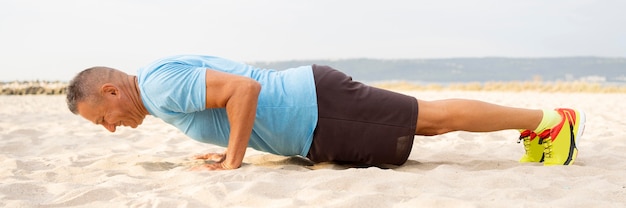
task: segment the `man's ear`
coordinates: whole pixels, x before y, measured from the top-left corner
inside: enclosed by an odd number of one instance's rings
[[[119,90],[118,89],[115,85],[110,83],[107,83],[101,86],[101,92],[102,96],[113,95],[113,96],[117,96],[119,94]]]

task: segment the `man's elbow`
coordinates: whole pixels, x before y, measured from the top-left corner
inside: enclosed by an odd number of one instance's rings
[[[262,87],[260,83],[254,80],[247,80],[249,81],[245,82],[244,86],[240,86],[245,90],[246,94],[257,96],[259,95]]]

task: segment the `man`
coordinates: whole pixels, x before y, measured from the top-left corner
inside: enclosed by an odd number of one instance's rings
[[[174,56],[157,61],[140,70],[136,77],[117,70],[105,67],[94,67],[80,72],[69,84],[67,98],[68,107],[74,113],[112,132],[119,126],[129,126],[135,128],[141,124],[146,115],[153,115],[176,127],[195,140],[227,147],[225,153],[213,153],[197,156],[198,159],[215,161],[200,168],[211,170],[234,169],[240,167],[247,147],[276,154],[289,156],[298,155],[309,158],[313,162],[329,161],[370,165],[388,164],[401,165],[407,160],[412,147],[414,135],[436,135],[454,131],[486,132],[509,129],[522,129],[520,138],[525,148],[525,153],[520,162],[542,162],[546,165],[571,165],[577,157],[576,140],[581,137],[584,128],[585,116],[583,112],[571,109],[537,110],[506,107],[474,100],[455,99],[432,101],[419,100],[412,97],[368,86],[354,81],[348,76],[327,66],[311,65],[280,71],[261,69],[217,57],[205,56]]]

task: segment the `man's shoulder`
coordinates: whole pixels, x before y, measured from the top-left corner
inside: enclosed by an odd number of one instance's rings
[[[181,56],[170,56],[172,57],[168,57],[156,60],[142,68],[138,69],[138,74],[148,74],[154,71],[156,71],[160,69],[164,66],[175,64],[185,64],[179,60]]]

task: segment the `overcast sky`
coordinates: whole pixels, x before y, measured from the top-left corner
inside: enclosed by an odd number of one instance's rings
[[[377,58],[387,59],[418,58],[483,57],[489,56],[514,57],[606,56],[611,57],[626,57],[626,0],[440,0],[426,1],[313,0],[309,1],[283,0],[276,1],[244,0],[213,1],[205,0],[73,0],[0,0],[0,81],[41,79],[66,81],[82,69],[96,65],[110,66],[134,74],[137,69],[158,58],[178,54],[200,54],[213,55],[243,62],[316,59]]]

